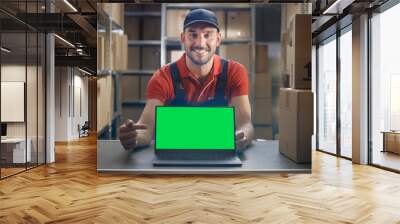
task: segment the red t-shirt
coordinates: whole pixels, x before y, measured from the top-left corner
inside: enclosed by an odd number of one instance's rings
[[[185,60],[186,55],[184,53],[177,62],[177,66],[180,74],[181,82],[185,90],[186,96],[188,101],[193,103],[206,101],[208,99],[214,97],[217,79],[217,77],[220,73],[222,69],[221,58],[217,55],[214,56],[213,67],[205,81],[202,85],[189,70],[186,65]],[[159,99],[163,104],[175,98],[172,78],[170,72],[169,65],[164,65],[153,74],[147,86],[147,99]],[[239,63],[231,60],[228,64],[227,84],[227,88],[225,91],[225,97],[230,102],[232,97],[244,95],[248,95],[248,76],[245,67]]]

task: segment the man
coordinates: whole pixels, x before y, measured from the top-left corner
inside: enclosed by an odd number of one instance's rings
[[[251,121],[251,109],[248,96],[248,79],[246,69],[240,63],[233,61],[226,61],[215,54],[216,50],[221,45],[221,34],[219,30],[217,18],[213,12],[203,9],[196,9],[189,12],[184,21],[184,27],[180,37],[186,53],[176,62],[164,66],[155,72],[149,82],[147,88],[147,101],[138,123],[129,120],[120,126],[119,133],[120,140],[125,149],[132,149],[138,147],[147,146],[151,141],[154,132],[155,114],[155,107],[161,105],[172,105],[215,106],[235,106],[235,111],[236,131],[235,135],[236,141],[236,147],[239,151],[245,148],[250,144],[253,137],[253,127]]]

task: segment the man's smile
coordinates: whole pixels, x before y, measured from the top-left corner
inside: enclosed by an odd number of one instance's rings
[[[210,51],[209,49],[203,48],[193,48],[190,50],[200,56],[202,56],[207,55]]]

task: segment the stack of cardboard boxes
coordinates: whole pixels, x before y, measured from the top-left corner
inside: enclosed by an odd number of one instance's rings
[[[128,37],[123,32],[115,33],[113,32],[111,35],[111,40],[107,37],[108,34],[102,33],[98,33],[97,40],[97,69],[100,70],[106,69],[116,71],[123,71],[127,69],[128,59],[127,60],[128,52]],[[122,27],[124,26],[124,4],[98,4],[112,19],[113,23],[118,25]],[[111,41],[111,45],[111,49],[109,49],[110,44],[106,41]]]
[[[128,67],[128,39],[127,35],[124,34],[112,33],[112,62],[113,60],[112,66],[112,70],[117,71],[126,71]]]
[[[127,60],[128,38],[123,32],[112,33],[98,33],[97,42],[97,66],[99,70],[124,71],[127,69],[128,59]],[[110,125],[114,115],[114,91],[110,91],[115,88],[114,81],[110,74],[105,76],[97,76],[97,131],[100,131]],[[124,10],[124,4],[113,4],[99,3],[98,7],[102,8],[103,11],[109,15],[112,20],[113,24],[124,28],[124,19],[125,15]],[[111,38],[108,38],[110,34]]]
[[[253,112],[254,138],[259,139],[273,139],[272,132],[272,110],[273,112],[272,103],[272,83],[270,74],[268,72],[268,49],[267,45],[256,44],[256,54],[254,82],[254,91]]]
[[[282,36],[286,38],[283,42],[287,41],[286,62],[287,70],[289,74],[289,88],[281,88],[279,96],[279,146],[280,152],[296,162],[301,163],[311,163],[311,141],[313,130],[313,95],[311,89],[311,15],[307,14],[297,14],[292,17],[287,35]]]

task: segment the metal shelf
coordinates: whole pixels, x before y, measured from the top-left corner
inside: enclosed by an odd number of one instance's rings
[[[250,10],[250,4],[248,3],[234,3],[236,4],[228,3],[221,3],[217,4],[213,3],[182,3],[169,3],[171,4],[167,4],[167,8],[170,9],[190,9],[207,7],[208,9],[219,10],[227,10],[231,11],[238,10]]]
[[[161,12],[153,11],[152,12],[148,11],[143,11],[145,12],[125,12],[125,16],[134,16],[138,17],[142,16],[155,17],[161,17]]]
[[[110,75],[114,72],[112,70],[108,69],[104,69],[100,70],[97,70],[97,76],[103,76]]]
[[[156,70],[128,70],[119,72],[121,75],[125,75],[142,76],[150,76],[154,74]]]
[[[128,42],[128,46],[159,46],[161,45],[161,41],[155,40],[129,40]]]
[[[245,44],[253,42],[251,41],[253,40],[249,38],[247,39],[234,39],[230,38],[232,39],[223,39],[221,43],[222,44],[226,45],[231,44]],[[179,39],[177,38],[173,38],[165,37],[166,43],[167,45],[172,46],[170,45],[177,46],[181,46],[181,43]]]
[[[251,43],[252,41],[252,39],[223,39],[221,43],[222,44],[240,44]]]

